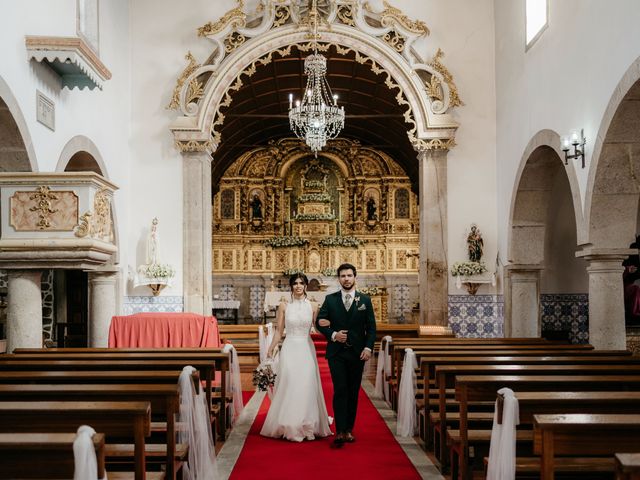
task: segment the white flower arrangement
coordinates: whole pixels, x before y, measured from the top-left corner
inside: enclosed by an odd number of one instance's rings
[[[464,262],[455,262],[451,268],[451,272],[452,276],[469,276],[478,275],[487,272],[487,268],[484,262],[462,261]]]
[[[324,187],[324,183],[322,181],[318,180],[308,180],[304,182],[304,187],[313,189],[318,188],[322,188]]]
[[[175,276],[175,270],[171,265],[167,264],[159,264],[156,263],[148,265],[141,265],[138,272],[151,279],[162,279],[166,280]]]
[[[312,213],[302,214],[298,213],[295,217],[295,220],[300,221],[306,221],[327,220],[335,220],[335,214],[331,213]]]
[[[334,268],[325,268],[327,269],[323,269],[320,273],[324,276],[329,277],[333,277],[337,276],[337,270]]]
[[[322,193],[309,193],[300,195],[297,199],[298,203],[316,202],[331,203],[331,197],[328,193],[324,192]]]
[[[283,271],[283,276],[287,276],[287,277],[298,274],[303,274],[305,273],[303,269],[293,268],[289,269],[287,269]]]
[[[294,236],[282,236],[280,237],[272,237],[264,240],[263,244],[270,247],[275,248],[285,248],[290,247],[303,246],[309,242],[308,240],[300,237]]]
[[[353,236],[335,236],[333,237],[326,237],[321,239],[318,243],[320,246],[329,247],[349,247],[356,248],[365,242],[364,241]]]
[[[362,292],[362,293],[367,295],[372,296],[378,295],[383,293],[383,289],[380,287],[372,286],[370,287],[366,287],[358,288],[358,291]]]

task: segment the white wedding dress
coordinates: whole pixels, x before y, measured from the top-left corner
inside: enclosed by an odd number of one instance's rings
[[[298,442],[331,435],[330,424],[332,419],[328,415],[323,395],[315,349],[310,335],[313,313],[312,306],[307,299],[293,301],[287,305],[285,312],[285,320],[286,336],[281,349],[275,387],[275,393],[264,424],[260,433],[265,436],[285,439]]]

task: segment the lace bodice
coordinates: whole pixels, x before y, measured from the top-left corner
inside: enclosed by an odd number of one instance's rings
[[[301,300],[294,300],[287,304],[285,315],[285,325],[287,337],[308,337],[312,323],[313,311],[311,303],[306,299]]]

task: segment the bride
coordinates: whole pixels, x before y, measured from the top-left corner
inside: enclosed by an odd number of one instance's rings
[[[283,330],[286,326],[286,337],[281,348],[274,395],[263,427],[260,433],[265,436],[300,442],[305,439],[314,440],[316,436],[323,437],[333,434],[329,427],[331,419],[328,415],[321,385],[315,349],[310,336],[310,330],[317,313],[317,307],[313,306],[306,297],[307,277],[301,273],[291,276],[289,282],[293,299],[289,303],[283,302],[279,305],[276,316],[278,325],[277,331],[268,350],[268,356],[272,357],[275,349],[281,338]]]

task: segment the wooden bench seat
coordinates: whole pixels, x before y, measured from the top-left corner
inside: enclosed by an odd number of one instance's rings
[[[145,456],[145,438],[150,435],[151,406],[149,402],[69,401],[22,401],[0,401],[0,433],[75,433],[80,425],[86,424],[107,436],[134,438],[134,463],[136,480],[144,480],[146,471]],[[6,398],[0,394],[0,398]]]
[[[635,453],[640,447],[640,415],[630,414],[576,414],[548,415],[534,415],[534,453],[540,455],[541,461],[540,479],[545,480],[553,480],[555,476],[557,456],[583,456],[588,455],[609,457],[613,461],[614,453]]]
[[[76,433],[0,433],[0,479],[4,480],[13,479],[41,479],[46,474],[47,479],[68,479],[74,476],[74,461],[73,444],[76,438]],[[87,480],[98,480],[105,477],[105,438],[103,433],[95,433],[92,439],[97,461],[97,478]],[[133,471],[130,476],[133,480]]]

